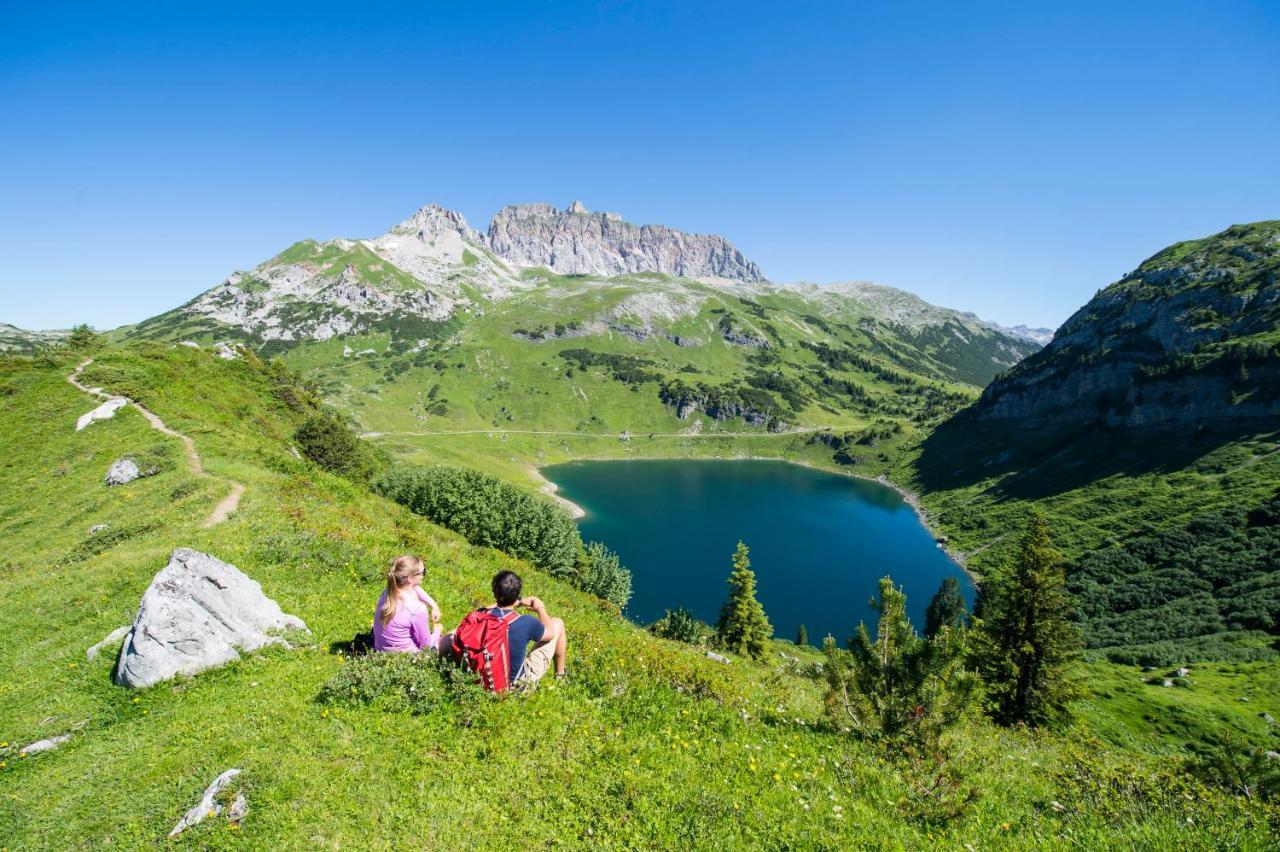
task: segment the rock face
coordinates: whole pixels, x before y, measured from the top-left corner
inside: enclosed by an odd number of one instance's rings
[[[264,595],[259,584],[235,567],[203,553],[181,547],[173,552],[167,566],[157,574],[144,595],[138,613],[121,650],[115,674],[116,684],[137,688],[149,686],[179,674],[190,675],[239,659],[239,651],[252,651],[270,644],[284,643],[282,639],[267,632],[307,628],[300,619],[283,613],[277,603]]]
[[[744,257],[732,244],[720,236],[687,234],[661,225],[637,225],[624,221],[618,214],[588,211],[578,201],[562,212],[547,204],[527,204],[506,207],[495,216],[488,231],[488,244],[495,254],[517,267],[544,266],[559,274],[616,275],[641,272],[656,272],[690,278],[714,277],[749,282],[766,280],[758,266]]]
[[[989,385],[972,411],[982,419],[1017,419],[1029,426],[1068,423],[1172,429],[1275,423],[1280,416],[1280,350],[1269,337],[1280,325],[1280,220],[1233,227],[1208,238],[1176,244],[1150,258],[1136,270],[1102,291],[1060,327],[1050,344]]]

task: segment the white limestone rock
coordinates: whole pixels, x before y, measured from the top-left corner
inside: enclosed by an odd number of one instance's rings
[[[67,733],[46,739],[34,742],[25,746],[20,749],[20,754],[29,755],[54,750],[71,738],[71,734]]]
[[[641,272],[655,272],[689,278],[713,277],[749,282],[766,280],[759,267],[721,236],[689,234],[661,225],[635,225],[612,213],[588,211],[578,201],[563,212],[548,204],[526,204],[504,207],[492,220],[487,237],[490,250],[518,268],[544,266],[559,274],[617,275]]]
[[[121,397],[111,397],[96,408],[78,418],[75,431],[81,431],[93,422],[112,418],[117,411],[128,403],[128,399]]]
[[[199,802],[184,815],[169,833],[168,838],[174,838],[190,827],[199,824],[208,817],[226,813],[228,820],[234,823],[240,822],[247,813],[247,803],[242,793],[238,793],[230,806],[225,808],[215,797],[242,772],[237,768],[231,768],[219,775],[204,791]]]
[[[95,659],[102,650],[120,641],[128,634],[133,625],[122,625],[114,630],[100,641],[86,650],[86,658],[91,661]]]
[[[143,688],[179,675],[193,675],[238,659],[241,651],[250,652],[271,644],[288,644],[271,632],[308,629],[302,620],[282,612],[278,604],[263,594],[261,586],[234,566],[203,553],[181,547],[172,552],[168,565],[156,575],[143,597],[141,605],[122,648],[115,672],[115,683],[133,688]]]
[[[140,478],[153,475],[159,471],[153,467],[144,470],[140,468],[132,457],[126,456],[112,463],[105,477],[105,485],[110,486],[123,485]]]

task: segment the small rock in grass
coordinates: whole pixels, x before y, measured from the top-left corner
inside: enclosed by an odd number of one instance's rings
[[[20,753],[26,755],[34,754],[53,750],[69,740],[71,736],[70,732],[69,733],[34,742],[20,749]]]
[[[153,475],[159,471],[153,467],[146,470],[140,469],[132,457],[126,456],[112,463],[105,477],[105,482],[107,486],[123,485],[142,477]]]
[[[709,651],[705,653],[707,658],[720,663],[729,663],[732,661],[727,657],[714,652]]]
[[[210,816],[224,813],[224,806],[216,800],[217,795],[242,772],[239,768],[231,768],[219,775],[204,791],[199,802],[182,817],[168,835],[172,839],[190,827],[198,824]],[[236,822],[242,820],[247,810],[247,804],[242,794],[238,793],[230,808],[225,808],[229,821]]]
[[[1170,688],[1174,686],[1173,680],[1167,678],[1163,680],[1162,685],[1163,687]]]
[[[1188,677],[1190,673],[1190,669],[1185,667],[1180,667],[1175,671],[1175,676],[1180,678],[1184,678]]]
[[[94,660],[101,650],[110,645],[119,641],[125,637],[133,626],[127,624],[117,628],[100,641],[86,650],[86,656],[88,660]]]
[[[1260,712],[1259,715],[1260,718],[1269,725],[1275,725],[1275,720],[1269,713],[1265,712]]]
[[[88,535],[92,536],[107,529],[109,525],[105,524],[95,524],[88,528]]]

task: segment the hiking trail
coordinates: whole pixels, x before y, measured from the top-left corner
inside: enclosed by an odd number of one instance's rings
[[[94,362],[92,358],[87,358],[81,363],[66,377],[68,382],[81,391],[91,396],[105,400],[115,397],[123,399],[138,410],[153,428],[166,435],[179,439],[183,444],[188,465],[192,473],[200,477],[211,477],[204,467],[191,437],[169,428],[159,416],[135,400],[117,395],[109,394],[100,388],[91,388],[81,383],[78,378],[84,369]],[[242,483],[231,481],[231,492],[218,503],[202,524],[205,528],[211,527],[227,519],[238,507],[240,499],[246,488]]]

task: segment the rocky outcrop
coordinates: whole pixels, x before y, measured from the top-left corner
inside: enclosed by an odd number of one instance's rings
[[[202,822],[207,818],[219,815],[225,815],[228,821],[234,824],[242,821],[248,812],[247,802],[242,792],[237,791],[230,804],[224,804],[219,795],[223,790],[233,786],[235,780],[241,773],[241,769],[233,768],[223,772],[204,790],[198,803],[184,815],[169,833],[168,838],[174,838],[187,829]]]
[[[1138,269],[1102,291],[1060,327],[1050,344],[989,385],[971,412],[982,419],[1023,421],[1026,425],[1099,424],[1108,426],[1177,429],[1273,423],[1280,417],[1280,350],[1266,337],[1280,327],[1280,221],[1234,227],[1212,237],[1174,245],[1143,263]]]
[[[152,467],[141,469],[133,458],[126,456],[112,463],[105,476],[105,485],[114,486],[126,484],[142,477],[151,476],[158,472],[158,468]]]
[[[122,397],[111,397],[91,411],[78,418],[76,425],[76,431],[81,431],[92,423],[112,418],[119,409],[127,405],[128,400]]]
[[[491,221],[487,239],[490,249],[501,258],[518,267],[544,266],[561,275],[579,274],[609,276],[633,273],[654,272],[689,278],[713,277],[749,282],[765,281],[761,269],[721,236],[688,234],[662,225],[637,225],[624,221],[617,213],[589,212],[579,201],[562,211],[548,204],[526,204],[504,207]]]
[[[206,554],[181,547],[173,552],[168,565],[157,574],[142,599],[141,606],[122,647],[115,674],[116,684],[137,688],[146,687],[181,674],[190,675],[237,660],[241,651],[252,651],[270,644],[284,644],[277,632],[287,630],[307,630],[301,619],[283,613],[277,603],[264,595],[260,585],[235,567]]]

